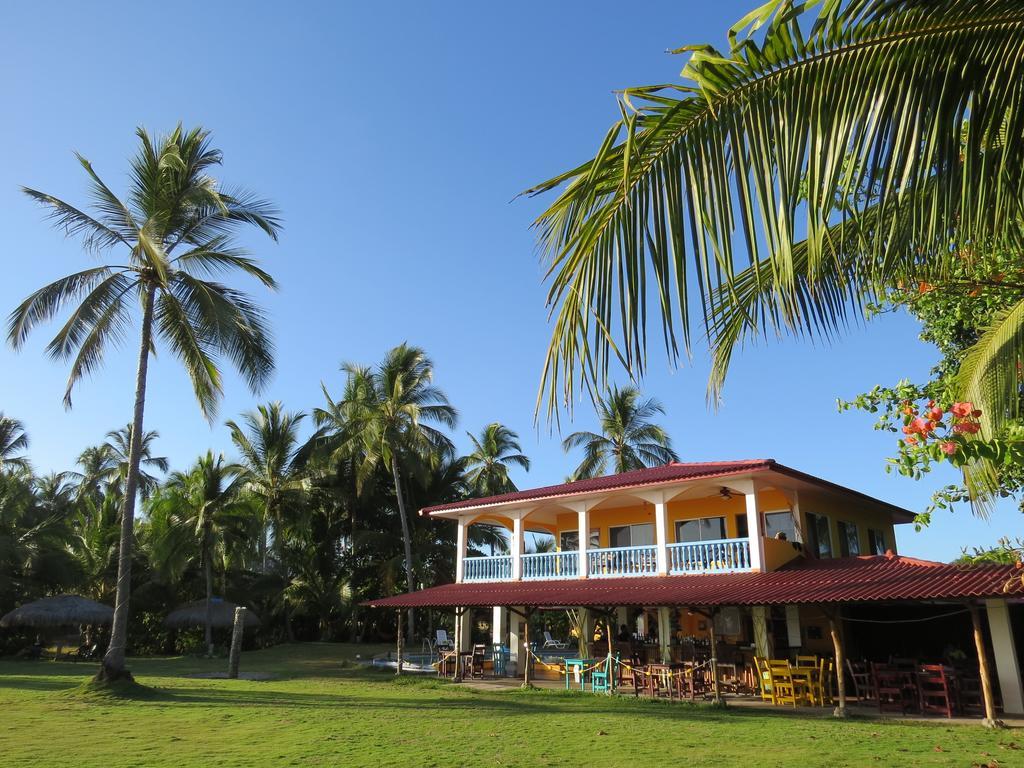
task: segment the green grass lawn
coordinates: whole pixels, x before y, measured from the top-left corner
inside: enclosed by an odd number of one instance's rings
[[[797,716],[738,708],[722,711],[708,707],[549,691],[480,692],[434,680],[355,668],[344,662],[359,653],[366,657],[380,648],[317,644],[288,646],[243,655],[243,671],[269,673],[276,677],[266,682],[190,679],[184,674],[225,669],[224,660],[179,659],[134,659],[130,665],[140,682],[155,689],[143,699],[125,700],[75,690],[94,669],[88,664],[0,661],[0,765],[11,766],[247,766],[274,765],[331,766],[374,765],[627,766],[696,765],[729,766],[919,766],[1024,765],[1024,734],[1014,731],[991,732],[977,726],[868,720],[835,721],[827,717]]]

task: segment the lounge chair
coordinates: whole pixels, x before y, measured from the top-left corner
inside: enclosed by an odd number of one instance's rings
[[[75,653],[70,655],[71,660],[76,662],[80,660],[96,660],[100,656],[98,643],[95,643],[90,646],[85,645],[80,646]]]
[[[447,633],[445,629],[441,628],[436,630],[436,642],[435,644],[438,649],[450,649],[454,648],[454,643]]]
[[[544,636],[544,641],[543,648],[546,649],[550,648],[559,649],[565,649],[569,644],[565,641],[560,641],[554,640],[549,631],[546,630],[543,632]]]

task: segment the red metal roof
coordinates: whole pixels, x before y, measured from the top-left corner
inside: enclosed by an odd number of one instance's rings
[[[1019,569],[1008,565],[958,566],[892,555],[819,560],[799,560],[775,572],[560,580],[449,584],[365,603],[370,606],[400,608],[412,607],[507,606],[560,607],[649,606],[690,606],[697,607],[972,599],[1024,595]]]
[[[796,479],[856,496],[887,508],[899,521],[908,522],[915,516],[910,511],[820,478],[782,465],[771,458],[713,462],[674,462],[661,466],[498,495],[427,507],[420,510],[420,515],[429,515],[437,512],[480,507],[513,502],[532,501],[661,484],[668,482],[707,479],[770,471],[787,475]]]

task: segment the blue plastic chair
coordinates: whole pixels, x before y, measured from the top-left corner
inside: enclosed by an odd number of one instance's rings
[[[509,650],[506,646],[499,644],[494,644],[492,648],[493,675],[503,677],[507,675],[507,665],[509,658]]]
[[[619,662],[619,653],[613,657],[609,654],[602,666],[592,671],[590,676],[591,688],[591,692],[599,692],[612,693],[614,689],[614,671],[615,667]]]

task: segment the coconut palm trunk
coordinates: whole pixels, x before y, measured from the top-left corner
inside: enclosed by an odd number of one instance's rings
[[[214,650],[212,634],[212,600],[213,596],[212,541],[212,532],[209,524],[205,524],[203,535],[203,554],[206,595],[204,636],[208,655],[212,658]]]
[[[115,607],[110,641],[98,678],[111,680],[126,676],[125,659],[131,578],[132,553],[134,540],[134,513],[142,448],[144,414],[149,356],[152,344],[152,330],[155,300],[156,284],[151,284],[146,291],[143,313],[135,399],[129,454],[129,463],[122,509]]]
[[[393,453],[391,465],[402,532],[404,551],[404,565],[407,582],[407,592],[412,593],[415,589],[412,565],[412,546],[410,529],[405,506],[397,460]],[[415,610],[411,608],[408,611],[408,620],[406,630],[408,641],[411,645],[413,636],[415,616]]]

